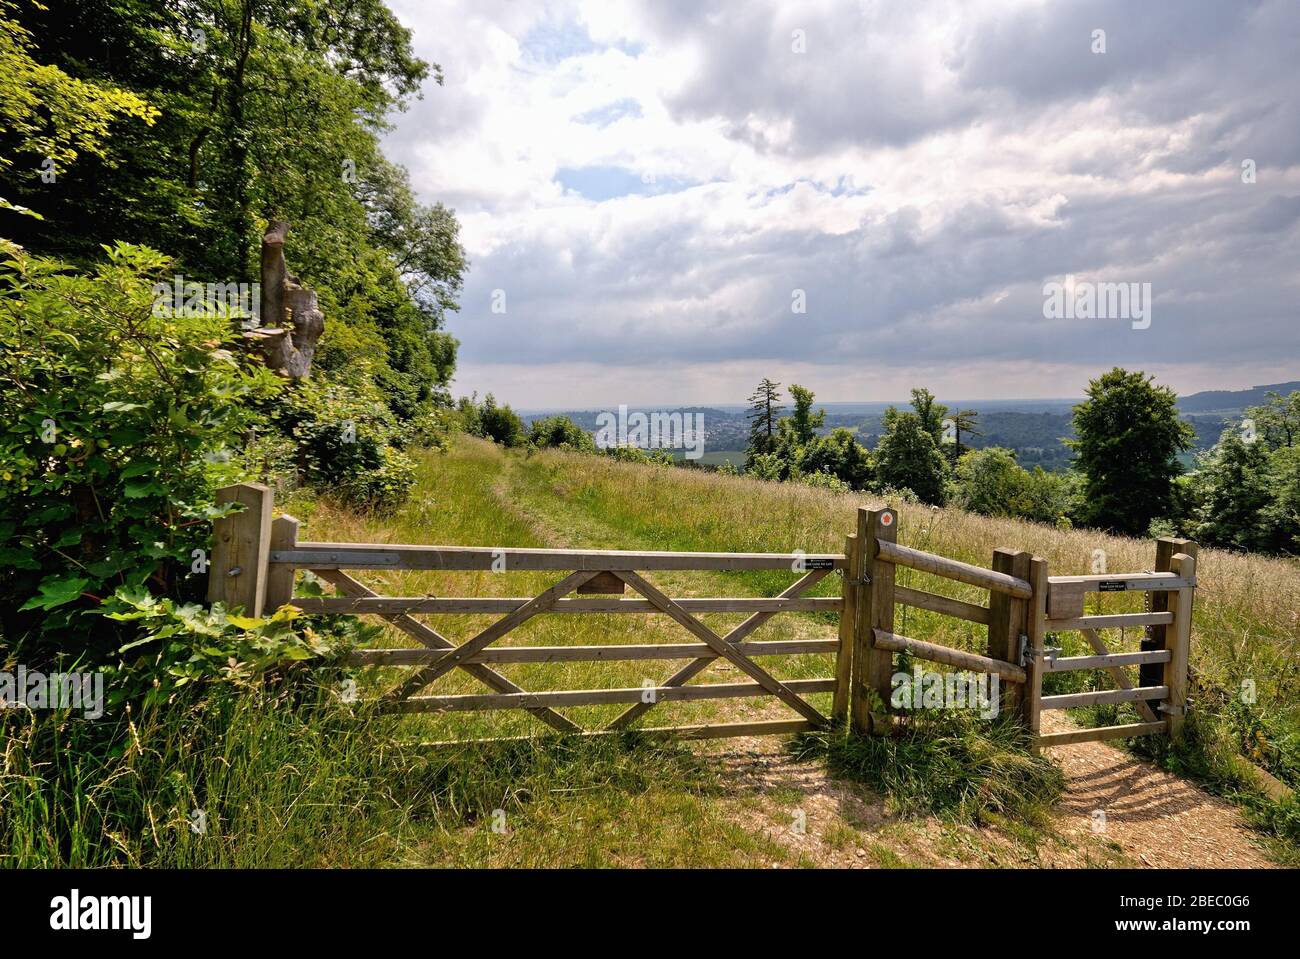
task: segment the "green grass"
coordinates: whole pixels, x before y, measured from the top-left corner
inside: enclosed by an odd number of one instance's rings
[[[0,807],[0,859],[5,865],[89,867],[109,865],[252,868],[403,865],[615,865],[741,865],[760,855],[762,844],[742,836],[709,802],[718,785],[705,761],[682,747],[631,740],[582,739],[431,750],[411,744],[400,720],[357,717],[324,694],[318,703],[294,708],[248,693],[213,698],[183,714],[159,713],[129,724],[124,753],[106,755],[85,739],[85,724],[11,724],[3,764],[5,802]],[[698,864],[687,861],[689,835],[710,837]],[[658,819],[660,807],[672,809],[672,819]]]
[[[834,773],[864,783],[889,797],[895,810],[906,815],[941,814],[961,823],[989,822],[1027,824],[1043,824],[1053,803],[1060,797],[1065,782],[1059,769],[1049,760],[1029,754],[1027,737],[1019,725],[1007,720],[984,722],[967,711],[916,712],[894,736],[847,737],[837,730],[802,735],[793,744],[797,755],[806,758],[823,755]]]

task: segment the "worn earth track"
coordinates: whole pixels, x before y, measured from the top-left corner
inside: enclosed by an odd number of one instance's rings
[[[832,776],[822,763],[795,762],[775,740],[754,738],[723,742],[713,748],[733,792],[745,800],[735,805],[747,828],[767,834],[806,865],[846,868],[890,866],[982,867],[1274,868],[1235,806],[1122,750],[1101,742],[1054,748],[1050,754],[1065,772],[1067,787],[1048,830],[1034,837],[996,829],[950,823],[934,817],[895,817],[882,798],[861,786]]]

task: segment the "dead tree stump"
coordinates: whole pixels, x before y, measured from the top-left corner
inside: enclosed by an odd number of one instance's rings
[[[297,277],[288,272],[283,250],[289,227],[286,221],[273,221],[263,238],[261,254],[260,318],[262,325],[244,333],[245,339],[262,353],[269,368],[294,381],[306,378],[309,374],[317,343],[324,330],[324,318],[318,304],[317,293],[303,286]]]

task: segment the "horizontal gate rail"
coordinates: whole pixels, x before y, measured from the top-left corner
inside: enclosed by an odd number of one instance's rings
[[[887,632],[878,629],[874,631],[874,645],[879,648],[899,652],[906,651],[921,658],[975,671],[993,673],[1011,682],[1023,684],[1026,680],[1026,673],[1023,668],[1007,662],[956,649]]]
[[[1023,599],[1029,599],[1033,594],[1030,583],[1024,579],[900,545],[886,540],[878,540],[877,557],[883,561],[925,572]]]
[[[1171,689],[1167,686],[1139,687],[1125,689],[1106,690],[1042,697],[1041,708],[1045,710],[1066,709],[1097,705],[1116,704],[1144,700],[1161,700],[1168,697]]]
[[[482,598],[382,597],[346,599],[300,597],[293,599],[293,606],[307,613],[388,615],[395,612],[437,614],[511,613],[531,602],[531,597]],[[837,597],[815,597],[783,598],[779,597],[743,598],[683,598],[672,600],[684,609],[697,613],[724,612],[839,612],[842,601]],[[568,598],[557,600],[548,612],[555,614],[638,613],[663,612],[656,605],[645,599],[617,598]]]
[[[346,544],[300,542],[291,548],[270,550],[269,563],[316,569],[366,568],[381,569],[470,571],[666,571],[691,571],[841,569],[846,562],[843,554],[675,552],[653,552],[514,548],[457,547],[408,545]]]
[[[1088,656],[1045,658],[1043,665],[1043,672],[1061,672],[1079,670],[1103,669],[1150,663],[1164,663],[1170,661],[1172,655],[1169,650],[1157,650],[1123,653],[1110,653]]]
[[[1098,629],[1161,625],[1173,623],[1174,615],[1169,612],[1153,612],[1151,613],[1138,613],[1103,615],[1092,615],[1062,619],[1048,619],[1045,624],[1047,629],[1053,631],[1078,631],[1088,629]]]
[[[1076,576],[1052,576],[1049,580],[1052,587],[1080,587],[1086,592],[1157,590],[1164,591],[1185,589],[1194,585],[1192,580],[1171,572],[1145,573],[1097,574]]]
[[[818,727],[808,720],[758,720],[760,721],[658,727],[614,728],[586,730],[573,734],[573,738],[601,738],[628,736],[639,739],[648,737],[678,740],[693,740],[800,733],[814,730]],[[421,743],[424,748],[447,748],[514,743],[536,742],[538,737],[526,735],[486,739],[433,741]]]
[[[630,645],[608,646],[528,647],[501,647],[485,649],[466,661],[472,663],[527,663],[705,659],[715,659],[718,654],[706,644],[662,644]],[[347,662],[352,665],[414,665],[434,663],[447,653],[438,649],[359,649],[349,655]],[[743,642],[736,644],[736,649],[747,656],[765,656],[836,652],[839,648],[839,640],[804,640],[798,641]]]
[[[1085,742],[1102,741],[1120,738],[1130,738],[1156,734],[1163,734],[1167,732],[1167,723],[1163,721],[1158,721],[1120,725],[1108,727],[1097,727],[1058,733],[1046,734],[1038,737],[1037,742],[1040,747],[1061,746]]]
[[[480,694],[437,696],[416,696],[393,702],[386,710],[394,712],[422,712],[577,706],[643,702],[688,701],[773,695],[772,691],[758,682],[750,683],[725,683],[683,686],[634,687],[615,689],[556,691],[510,694]],[[835,681],[831,679],[784,680],[782,685],[792,693],[833,692]]]
[[[425,624],[405,614],[383,616],[388,621],[430,649],[450,651],[455,648],[454,644]],[[461,666],[464,671],[497,692],[506,693],[517,693],[525,690],[484,664],[466,663]],[[319,570],[319,575],[342,592],[352,595],[374,595],[369,589],[344,572],[337,570]],[[548,708],[528,710],[531,714],[553,728],[565,734],[581,732],[583,728],[561,714]]]
[[[924,591],[902,586],[895,586],[895,599],[898,603],[942,614],[987,626],[990,621],[990,612],[987,607]]]

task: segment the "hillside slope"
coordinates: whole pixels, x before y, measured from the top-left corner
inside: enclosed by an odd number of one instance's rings
[[[1065,757],[1068,791],[1064,803],[1033,826],[990,827],[929,815],[904,815],[860,784],[831,776],[821,761],[794,762],[776,738],[698,744],[688,751],[705,765],[658,780],[632,796],[621,783],[552,784],[552,795],[521,800],[509,842],[492,842],[479,823],[443,829],[409,855],[422,862],[502,865],[593,862],[677,865],[743,864],[982,865],[1125,864],[1151,862],[1142,838],[1161,833],[1207,837],[1157,858],[1169,865],[1260,865],[1263,861],[1235,808],[1108,745],[1085,749]],[[395,518],[366,518],[307,500],[294,504],[308,539],[476,545],[747,551],[838,551],[864,497],[555,452],[525,456],[462,437],[449,455],[425,457],[416,496]],[[1287,731],[1293,729],[1300,578],[1295,564],[1207,550],[1202,553],[1193,660],[1199,682],[1201,779],[1221,789],[1231,788],[1234,758],[1243,748],[1282,777],[1290,778]],[[1147,569],[1155,552],[1147,542],[894,503],[901,507],[900,541],[984,566],[995,546],[1026,548],[1049,559],[1054,573],[1087,573],[1100,549],[1111,571]],[[664,617],[540,617],[522,629],[519,642],[553,644],[681,641],[684,634]],[[367,573],[367,582],[387,595],[526,595],[554,579],[537,573]],[[639,685],[672,665],[643,663],[513,665],[501,670],[526,689]],[[512,712],[404,719],[417,737],[441,740],[538,732],[533,718]],[[674,595],[771,595],[789,582],[784,575],[681,573],[651,577]],[[654,724],[784,715],[779,703],[744,701],[659,704]],[[899,631],[978,651],[984,638],[952,620],[900,608]],[[764,628],[763,639],[834,636],[834,617],[805,614],[779,616]],[[795,679],[830,675],[829,656],[805,655],[772,660],[774,674]],[[1092,801],[1110,805],[1115,835],[1093,835],[1082,810]],[[438,618],[442,634],[461,642],[489,620],[468,616]],[[976,591],[907,571],[907,582],[974,601]],[[585,707],[565,712],[588,728],[613,717],[615,707]],[[1096,594],[1096,612],[1131,609],[1133,597]],[[439,681],[439,692],[480,692],[472,679],[448,676]],[[1230,694],[1247,678],[1254,679],[1258,702],[1243,705]],[[736,681],[730,666],[714,664],[700,681]],[[690,822],[698,842],[682,847],[675,827]],[[808,831],[790,832],[791,816],[801,808]],[[720,614],[707,619],[718,629],[735,618]],[[1163,762],[1190,768],[1190,760],[1174,755]],[[830,579],[821,593],[833,596],[839,585]],[[384,642],[411,645],[400,633]]]

